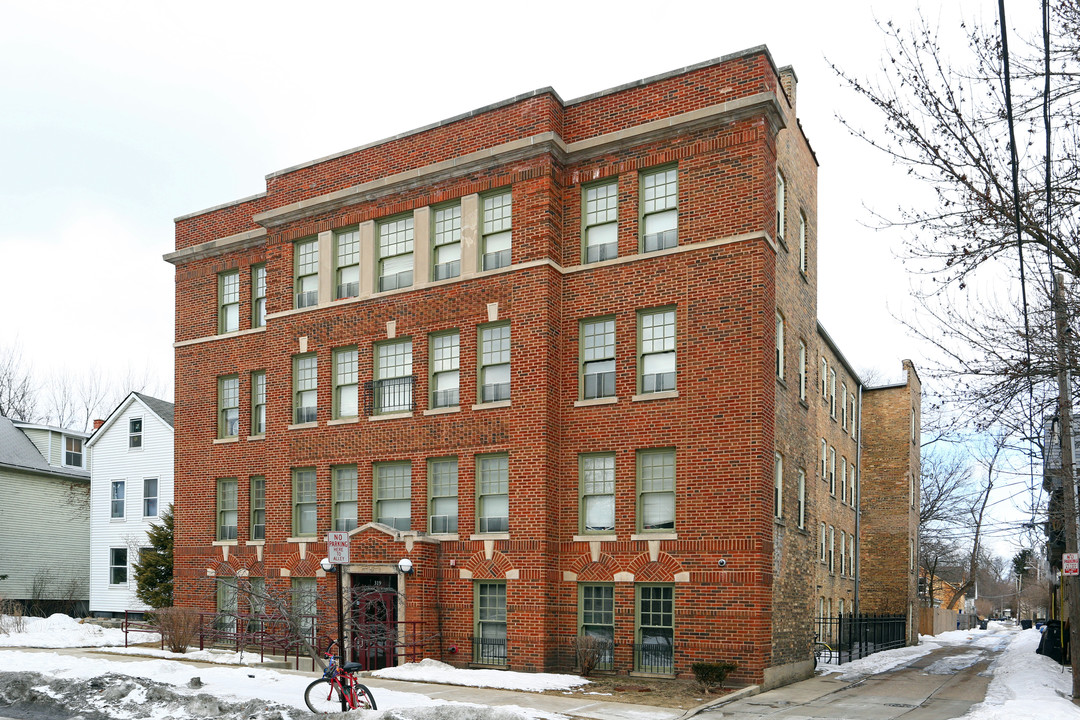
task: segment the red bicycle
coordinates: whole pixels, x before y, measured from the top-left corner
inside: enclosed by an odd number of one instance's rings
[[[353,673],[361,669],[360,663],[348,662],[338,665],[338,656],[331,653],[330,648],[337,643],[332,642],[324,655],[330,660],[321,677],[309,684],[305,692],[305,703],[312,712],[318,714],[337,713],[357,709],[377,710],[373,695],[367,687],[359,682]]]

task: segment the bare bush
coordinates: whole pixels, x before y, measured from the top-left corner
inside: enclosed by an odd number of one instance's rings
[[[150,617],[150,622],[156,626],[169,650],[176,653],[185,653],[188,647],[192,645],[199,632],[200,617],[198,612],[192,608],[178,607],[167,607],[156,609]]]
[[[24,610],[21,603],[14,601],[0,598],[0,635],[20,633],[25,631],[25,623]]]
[[[581,635],[575,638],[574,647],[579,668],[582,675],[587,677],[601,665],[611,665],[613,644],[610,640],[592,635]]]

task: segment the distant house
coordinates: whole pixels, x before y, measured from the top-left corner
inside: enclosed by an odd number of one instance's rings
[[[173,500],[173,404],[133,391],[120,404],[96,429],[86,444],[93,450],[95,460],[91,474],[90,505],[90,612],[97,616],[121,615],[128,610],[143,611],[148,608],[135,597],[136,584],[131,566],[137,559],[138,550],[148,545],[147,533],[152,523],[158,523],[162,514]]]
[[[0,416],[0,575],[8,576],[0,582],[0,598],[23,602],[31,612],[48,613],[58,611],[79,614],[85,613],[88,595],[90,542],[89,515],[90,464],[85,432],[16,421]]]

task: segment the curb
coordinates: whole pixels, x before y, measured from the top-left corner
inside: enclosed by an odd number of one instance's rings
[[[701,713],[727,704],[741,699],[759,694],[762,691],[760,685],[751,685],[739,689],[713,701],[710,701],[686,711],[678,720],[685,720]]]

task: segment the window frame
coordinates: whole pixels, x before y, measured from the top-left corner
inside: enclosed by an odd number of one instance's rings
[[[463,245],[461,237],[462,216],[460,199],[452,202],[436,205],[431,208],[431,255],[430,260],[432,281],[446,280],[460,277],[461,272]],[[441,263],[437,262],[440,248],[453,246],[457,246],[457,260]],[[440,223],[450,222],[449,236],[453,238],[455,231],[455,219],[456,221],[456,240],[440,242]],[[439,214],[456,210],[456,217],[440,220]],[[440,277],[439,267],[446,266],[453,266],[455,262],[457,268],[451,267]]]
[[[678,163],[671,163],[642,170],[638,176],[638,245],[639,253],[657,252],[679,246],[679,192],[680,188],[678,167]],[[663,209],[646,211],[647,203],[655,201],[655,197],[651,199],[647,199],[648,189],[647,178],[659,176],[674,171],[674,207],[667,206],[666,201]],[[655,233],[645,233],[649,217],[663,214],[674,210],[675,223],[674,227]],[[656,242],[657,247],[650,249],[648,237],[661,236]],[[669,184],[666,177],[663,185]],[[671,197],[665,193],[664,198]]]
[[[84,467],[84,447],[85,439],[78,436],[63,434],[64,446],[63,452],[64,458],[63,464],[67,467],[76,467],[80,468]],[[71,449],[72,443],[77,443],[78,449],[76,450]],[[77,458],[77,462],[72,462],[73,457]]]
[[[504,452],[478,454],[475,458],[475,487],[476,499],[475,509],[477,534],[509,533],[509,503],[510,499],[509,486],[509,452]],[[483,468],[488,462],[501,459],[505,461],[505,478],[494,478],[495,488],[491,491],[485,493],[485,484],[489,480],[483,476],[487,471]],[[506,516],[490,515],[485,507],[487,499],[491,499],[505,497]],[[491,528],[490,520],[502,520],[504,527]]]
[[[252,317],[251,328],[257,328],[266,327],[266,263],[258,263],[251,266],[250,273],[251,287]]]
[[[477,400],[479,404],[510,401],[512,397],[512,344],[513,338],[510,320],[482,324],[478,326],[477,362],[478,366]],[[487,383],[487,371],[506,366],[507,381],[503,383]],[[500,337],[486,338],[485,334],[506,329],[505,348],[488,349],[489,344],[497,343],[501,346],[504,338]],[[499,358],[498,362],[489,361],[497,354]],[[492,388],[490,397],[488,388]],[[501,358],[505,352],[505,359]]]
[[[826,546],[827,536],[827,527],[825,521],[820,521],[820,533],[819,542],[820,556],[819,561],[824,565],[827,561],[827,550]]]
[[[358,468],[356,464],[331,465],[331,528],[335,531],[349,532],[359,526],[359,489]],[[352,483],[351,498],[342,496],[343,483]],[[352,513],[351,518],[342,514],[342,507],[352,504]],[[351,470],[351,477],[347,476]]]
[[[774,452],[774,520],[783,520],[783,458],[782,454],[778,452]]]
[[[319,286],[319,244],[317,236],[310,236],[296,240],[293,244],[293,308],[298,309],[317,306],[320,302],[318,284]],[[306,261],[301,261],[304,254],[304,248],[310,246],[315,248]],[[303,290],[309,278],[314,278],[315,290]],[[314,272],[310,272],[310,266],[314,263]],[[303,268],[309,270],[309,272],[302,272]]]
[[[159,500],[160,498],[160,483],[159,478],[155,477],[143,478],[142,516],[145,518],[158,517],[160,512]],[[148,503],[151,499],[154,503],[153,508],[153,512],[148,512],[149,508]],[[154,482],[153,489],[153,494],[149,493],[149,488],[148,483]]]
[[[508,599],[507,584],[505,580],[478,580],[473,582],[473,638],[479,642],[474,642],[473,662],[477,664],[499,666],[507,665],[508,633],[509,626],[508,619]],[[485,626],[488,622],[493,627],[502,626],[503,653],[485,654],[482,640],[485,636]],[[497,602],[501,598],[501,621],[499,620],[500,608],[495,605],[487,605],[481,601],[485,594],[482,588],[501,588],[501,593],[497,590],[492,594]],[[490,608],[496,611],[494,619],[488,619],[483,616],[485,610]]]
[[[218,283],[218,334],[224,334],[239,331],[240,297],[240,272],[238,268],[218,273],[217,277]],[[231,283],[232,287],[228,287]]]
[[[578,374],[579,382],[578,397],[582,400],[586,400],[616,397],[617,348],[616,319],[614,315],[607,315],[579,320],[578,349]],[[599,357],[587,358],[590,350],[595,351],[600,345],[587,346],[586,338],[605,336],[603,351],[607,352],[608,344],[605,337],[609,334],[605,326],[600,333],[586,333],[589,326],[604,325],[610,323],[610,354]],[[591,374],[595,376],[605,376],[597,381],[598,389],[594,395],[589,394],[587,366],[599,363],[611,363],[612,370]],[[610,374],[610,394],[606,392],[609,372]]]
[[[634,643],[636,647],[641,648],[645,647],[644,638],[644,631],[647,627],[656,630],[668,630],[670,634],[670,640],[672,652],[672,666],[646,665],[642,661],[641,652],[634,652],[634,670],[638,672],[665,674],[670,674],[674,672],[674,643],[675,629],[674,625],[676,593],[674,583],[637,583],[634,587],[635,592],[634,603]],[[643,614],[642,606],[645,599],[643,595],[654,590],[667,590],[671,597],[648,598],[650,602],[669,603],[669,607],[665,610],[662,605],[658,612],[662,618],[665,614],[670,617],[670,625],[650,625],[646,626],[643,622]],[[658,611],[650,610],[648,615],[655,615]]]
[[[840,491],[840,500],[842,504],[846,504],[847,496],[847,457],[841,454],[840,461],[840,469],[838,474]]]
[[[799,399],[804,402],[807,400],[807,347],[805,341],[800,340],[799,345]]]
[[[128,547],[109,547],[109,586],[126,586],[128,583]],[[122,579],[117,579],[118,572],[122,574]],[[122,552],[122,558],[117,554]]]
[[[128,419],[128,451],[141,451],[143,447],[143,420],[141,416]]]
[[[783,241],[786,236],[786,181],[781,170],[777,167],[776,172],[776,235],[778,240]]]
[[[847,408],[847,386],[846,381],[841,381],[840,388],[840,396],[841,416],[840,420],[841,428],[846,434],[848,417]]]
[[[607,178],[581,185],[581,264],[589,264],[617,258],[619,254],[618,247],[619,181],[617,176]],[[590,222],[590,215],[597,216],[602,212],[598,210],[589,211],[589,202],[598,203],[603,200],[606,206],[612,197],[614,198],[614,219],[608,219],[598,222]],[[614,240],[590,246],[589,240],[590,230],[597,228],[604,228],[612,225],[614,229]],[[614,253],[609,255],[607,250],[596,253],[599,257],[590,260],[590,248],[595,247],[606,247],[614,245]],[[605,194],[603,198],[594,198],[590,201],[589,194],[602,188],[606,189],[614,187],[613,195]],[[604,208],[605,218],[609,216],[612,209],[609,205]]]
[[[783,315],[778,309],[775,314],[775,368],[776,376],[780,381],[784,381],[785,377],[785,321]]]
[[[617,514],[615,509],[616,499],[616,452],[592,452],[578,454],[578,519],[579,531],[582,535],[599,534],[611,534],[615,532]],[[610,527],[589,529],[588,524],[588,498],[610,497]],[[610,478],[605,477],[600,481],[605,485],[610,484],[610,492],[586,492],[588,481],[586,464],[591,460],[602,460],[610,460],[610,467],[596,469],[591,472],[602,472],[606,475],[610,474]]]
[[[461,376],[461,335],[459,329],[452,329],[431,333],[428,337],[429,361],[428,365],[429,375],[429,408],[433,409],[442,408],[455,408],[460,406]],[[444,402],[440,395],[451,390],[439,390],[439,380],[442,375],[457,374],[457,386],[454,390],[453,402]],[[448,349],[449,357],[439,357],[443,350],[439,345],[442,340],[453,340]],[[445,369],[437,369],[447,362],[451,362],[453,366]]]
[[[807,272],[807,260],[806,217],[804,212],[800,210],[799,246],[799,270],[805,275]]]
[[[112,480],[110,483],[110,520],[122,520],[126,519],[126,480]],[[119,497],[117,497],[117,491],[119,488]]]
[[[334,230],[332,237],[333,261],[333,299],[338,300],[359,297],[360,275],[362,270],[360,233],[358,225]],[[348,244],[355,245],[355,250],[349,255],[355,254],[355,262],[342,263],[342,239],[351,236]],[[343,272],[355,268],[355,280],[343,282]]]
[[[251,404],[250,429],[252,437],[260,437],[265,435],[266,429],[266,411],[267,407],[266,396],[266,370],[257,370],[250,373]]]
[[[830,414],[831,419],[835,421],[837,416],[836,413],[836,392],[837,376],[835,368],[830,368],[829,385],[829,392]]]
[[[677,453],[674,447],[638,449],[635,454],[635,497],[636,531],[641,534],[654,533],[672,533],[677,532],[677,504],[678,474]],[[671,455],[671,470],[670,489],[652,490],[643,490],[642,474],[643,466],[643,458],[656,455]],[[645,527],[644,516],[644,495],[661,494],[670,495],[671,513],[671,527]]]
[[[411,336],[399,336],[392,339],[375,342],[373,350],[373,384],[372,415],[378,415],[411,412],[415,406],[413,393],[415,380],[413,343]],[[406,374],[385,375],[384,373],[399,365],[388,366],[385,371],[381,364],[392,356],[386,354],[388,349],[402,347],[401,356],[408,359],[399,366],[408,370]],[[389,398],[394,399],[394,404],[387,404],[384,396],[389,392]],[[389,381],[401,381],[396,384]]]
[[[800,467],[798,471],[797,500],[797,507],[798,529],[805,529],[806,525],[806,470]]]
[[[359,417],[361,404],[359,376],[359,356],[358,345],[336,347],[332,351],[331,363],[332,373],[332,419],[350,419]],[[352,386],[355,396],[355,413],[346,415],[341,412],[342,405],[341,398],[342,390]],[[352,357],[351,368],[345,368],[345,375],[351,375],[353,382],[341,382],[343,374],[342,369],[342,362],[350,353]]]
[[[823,355],[821,358],[821,379],[820,383],[821,391],[821,396],[823,400],[827,400],[828,394],[828,387],[827,383],[828,371],[828,361]]]
[[[318,422],[318,358],[315,352],[292,355],[292,411],[291,416],[294,425],[306,425]],[[309,361],[313,361],[312,373],[313,385],[309,387],[301,387],[301,364]],[[314,406],[301,405],[301,397],[303,393],[314,393]],[[302,418],[300,413],[304,411]]]
[[[373,518],[376,522],[384,524],[397,530],[408,531],[412,529],[412,461],[405,460],[403,461],[395,461],[377,462],[373,464],[372,500],[373,506]],[[406,470],[404,488],[407,494],[403,495],[390,495],[385,493],[381,483],[392,478],[382,478],[382,471],[391,469]],[[401,502],[405,500],[408,511],[408,515],[403,518],[398,516],[385,516],[395,520],[394,524],[382,523],[384,517],[380,511],[383,503]],[[398,520],[405,520],[406,527],[398,527]]]
[[[615,582],[583,582],[577,584],[577,637],[603,637],[610,645],[596,664],[595,669],[603,671],[613,669],[613,663],[615,628]],[[588,628],[599,629],[610,628],[610,633],[600,635],[589,633]],[[588,591],[602,591],[602,597],[587,598]],[[600,602],[601,606],[598,610],[586,606]],[[599,622],[596,620],[607,620],[610,614],[610,622]]]
[[[513,187],[505,187],[480,195],[479,230],[479,243],[480,259],[479,266],[482,272],[511,266],[513,262]],[[502,216],[497,220],[493,218],[490,222],[499,222],[499,229],[487,230],[489,210],[494,211],[495,207],[489,208],[488,203],[504,197],[508,198],[507,202],[498,206],[508,208],[509,219],[507,224],[502,223]],[[509,247],[504,250],[488,251],[488,241],[504,234],[509,236]],[[488,267],[488,256],[497,253],[498,257],[493,259],[493,264]]]
[[[828,531],[829,529],[828,537],[829,541],[828,556],[828,567],[830,574],[835,574],[835,526],[829,525]]]
[[[459,477],[460,467],[457,455],[427,458],[427,506],[428,528],[429,534],[445,535],[458,533],[460,504],[459,491]],[[435,467],[439,465],[451,465],[453,469],[453,480],[446,485],[452,485],[452,492],[444,491],[436,475]],[[437,501],[452,498],[454,510],[453,515],[437,512],[436,507]],[[442,531],[435,531],[433,517],[447,517],[446,529]]]
[[[829,483],[830,495],[835,498],[836,494],[836,450],[834,446],[829,446],[829,473],[828,477]]]
[[[378,220],[375,224],[376,272],[376,281],[378,292],[388,292],[413,287],[415,283],[416,258],[414,214],[410,211]],[[408,258],[410,266],[408,270],[400,270],[390,275],[385,275],[385,265],[388,260],[394,260],[399,258]],[[405,239],[394,241],[387,249],[400,246],[407,249],[384,255],[383,236],[389,232],[395,235],[401,233]],[[383,283],[390,278],[394,278],[393,287],[386,287],[391,283]],[[389,229],[400,223],[404,223],[401,229]],[[407,283],[402,279],[408,273]]]
[[[238,541],[238,524],[239,506],[238,479],[234,477],[217,478],[216,485],[216,504],[215,541]],[[227,521],[230,513],[232,521],[230,526]],[[231,498],[229,489],[231,486]]]
[[[239,411],[240,407],[239,374],[231,374],[217,377],[218,426],[217,439],[239,438]],[[228,387],[234,383],[234,387]],[[230,433],[230,425],[233,431]]]
[[[318,532],[317,470],[314,466],[291,468],[291,528],[293,537],[316,537]],[[301,523],[303,514],[307,510],[309,505],[314,512],[313,527],[310,531],[302,531]],[[310,499],[306,494],[301,495],[300,482],[310,480],[311,485],[311,492]],[[311,473],[311,478],[301,478],[300,474]]]
[[[653,394],[663,392],[675,392],[678,388],[678,320],[677,307],[672,305],[637,311],[637,390],[639,395]],[[668,313],[671,314],[672,337],[670,350],[666,350],[645,352],[644,325],[645,318]],[[646,363],[646,357],[662,355],[670,353],[673,359],[674,370],[670,372],[672,376],[670,388],[666,387],[646,391],[644,367]],[[652,373],[650,376],[670,374],[666,373]],[[654,338],[649,342],[655,342]]]
[[[249,541],[266,541],[266,508],[265,497],[266,477],[261,475],[249,476]],[[256,530],[261,527],[261,532]]]

